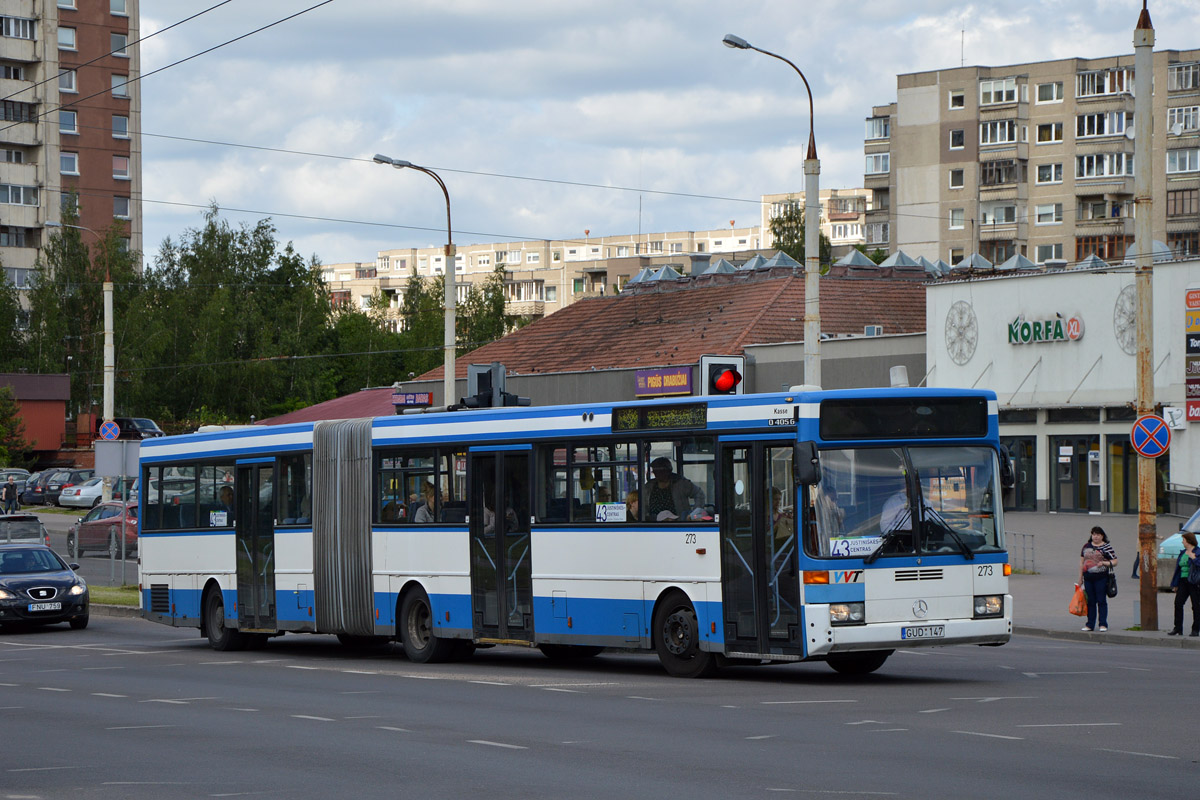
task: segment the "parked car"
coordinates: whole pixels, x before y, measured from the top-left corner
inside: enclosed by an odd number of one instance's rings
[[[72,558],[81,558],[86,551],[105,550],[110,558],[120,557],[122,542],[127,556],[133,556],[137,547],[137,504],[111,501],[96,506],[67,531],[67,552]]]
[[[146,418],[130,418],[118,417],[113,419],[120,429],[119,439],[143,439],[160,437],[166,435],[153,420]],[[97,421],[97,433],[98,433],[101,422]]]
[[[45,503],[45,484],[62,469],[60,468],[48,468],[32,476],[27,480],[26,487],[21,496],[21,505],[39,505]]]
[[[103,478],[94,477],[84,483],[69,487],[63,489],[58,499],[58,505],[66,507],[89,508],[93,507],[102,501],[103,487]],[[124,499],[122,490],[118,480],[114,478],[112,490],[112,499],[117,500]],[[126,479],[125,484],[127,488],[136,482],[136,479]]]
[[[94,471],[90,469],[67,469],[55,474],[45,485],[44,496],[46,504],[57,504],[62,490],[85,482],[93,477]]]
[[[1179,556],[1183,549],[1182,533],[1190,532],[1200,537],[1200,510],[1197,510],[1187,521],[1180,525],[1179,531],[1164,539],[1159,545],[1157,553],[1158,567],[1158,583],[1160,588],[1165,589],[1169,587]]]
[[[73,629],[86,628],[89,620],[89,592],[85,581],[74,572],[78,564],[67,565],[49,546],[33,543],[0,544],[0,626],[19,624],[48,624],[68,622]]]
[[[37,516],[29,513],[0,514],[0,543],[23,542],[34,542],[49,545],[50,541],[48,532]]]

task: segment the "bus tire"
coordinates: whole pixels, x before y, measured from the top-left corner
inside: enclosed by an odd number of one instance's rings
[[[717,661],[714,654],[700,649],[700,630],[697,616],[691,601],[681,592],[673,591],[662,599],[654,615],[652,634],[656,651],[661,662],[668,673],[676,677],[692,678],[711,677],[717,671]]]
[[[209,591],[205,600],[205,631],[211,648],[218,651],[236,651],[244,649],[246,645],[246,635],[225,625],[223,596],[219,587]]]
[[[476,649],[475,643],[468,639],[454,639],[453,642],[455,643],[453,655],[451,657],[451,661],[464,661],[468,660],[473,656]]]
[[[433,625],[431,607],[427,596],[423,590],[415,589],[406,594],[401,605],[400,618],[400,640],[408,659],[415,663],[438,663],[448,661],[454,656],[456,648],[456,640],[437,637]]]
[[[869,674],[879,669],[894,651],[889,649],[882,651],[871,651],[834,654],[827,657],[827,662],[831,668],[841,674],[853,676],[859,676]]]
[[[546,658],[556,661],[561,661],[591,658],[599,655],[606,648],[599,646],[588,646],[553,644],[538,644],[538,648]]]

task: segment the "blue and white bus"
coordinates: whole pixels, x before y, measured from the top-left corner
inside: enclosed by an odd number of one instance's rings
[[[691,677],[711,674],[722,663],[824,661],[842,673],[877,670],[894,650],[954,644],[1001,645],[1010,639],[1012,611],[1001,505],[996,397],[985,391],[892,389],[821,391],[799,387],[792,393],[453,411],[224,430],[146,440],[141,446],[141,486],[158,488],[140,496],[140,576],[144,617],[164,624],[197,628],[218,651],[249,647],[286,633],[334,634],[351,646],[397,639],[415,663],[467,658],[480,645],[536,646],[551,658],[590,656],[606,648],[654,650],[669,674]]]

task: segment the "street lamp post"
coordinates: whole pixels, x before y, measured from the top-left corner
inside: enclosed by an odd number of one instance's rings
[[[114,414],[115,354],[113,326],[113,285],[111,281],[110,266],[106,257],[105,262],[105,276],[103,284],[104,331],[102,416],[105,421],[112,421]],[[43,224],[48,227],[70,228],[89,232],[94,236],[103,249],[103,238],[95,231],[85,226],[51,221],[47,221]],[[112,483],[110,478],[103,479],[102,499],[105,503],[111,499]]]
[[[435,180],[445,195],[447,219],[447,243],[445,247],[445,263],[444,276],[445,296],[444,371],[443,400],[446,407],[454,404],[456,399],[455,382],[455,354],[456,338],[455,334],[456,312],[455,262],[456,250],[452,240],[452,232],[449,194],[445,183],[434,171],[407,161],[391,158],[377,153],[373,158],[374,163],[390,165],[398,169],[408,168],[427,174]]]
[[[810,133],[806,158],[804,162],[805,184],[805,276],[804,383],[821,385],[819,289],[820,264],[819,259],[819,181],[820,165],[815,142],[812,92],[806,77],[792,61],[775,53],[754,46],[742,38],[728,33],[723,39],[723,43],[730,48],[756,51],[784,62],[793,68],[802,80],[808,94],[810,110]]]

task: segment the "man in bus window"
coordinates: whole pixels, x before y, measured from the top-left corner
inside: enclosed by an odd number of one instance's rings
[[[646,485],[647,521],[674,521],[685,517],[692,518],[697,510],[703,514],[704,493],[701,488],[685,478],[673,472],[671,461],[665,457],[658,457],[651,462],[650,467],[654,478]]]

